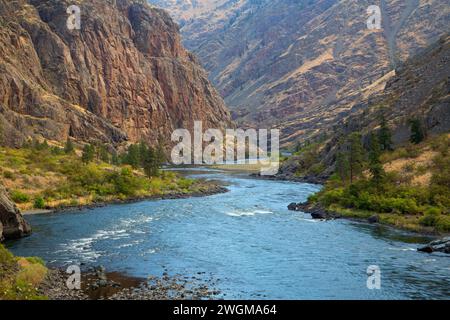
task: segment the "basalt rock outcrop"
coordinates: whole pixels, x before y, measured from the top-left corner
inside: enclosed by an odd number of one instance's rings
[[[28,223],[24,219],[19,210],[14,203],[10,198],[5,188],[0,184],[0,241],[11,239],[15,239],[29,235],[31,232],[31,228]]]
[[[0,0],[0,124],[4,145],[19,146],[27,139],[34,137],[60,142],[70,137],[78,141],[95,140],[115,145],[128,141],[133,142],[144,140],[151,144],[156,143],[160,137],[168,141],[173,130],[179,128],[192,128],[195,120],[203,121],[204,127],[222,128],[230,123],[230,117],[222,99],[207,79],[207,75],[194,56],[183,48],[177,26],[164,10],[152,8],[143,1],[121,0],[97,0],[83,1],[49,0]],[[67,7],[77,4],[81,11],[81,29],[70,30],[67,26]]]

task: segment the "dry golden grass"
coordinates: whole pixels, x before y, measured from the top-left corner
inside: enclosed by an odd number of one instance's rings
[[[404,176],[411,176],[410,183],[415,186],[427,186],[430,184],[432,175],[431,168],[433,164],[433,160],[438,154],[438,152],[433,151],[427,148],[420,151],[422,152],[415,158],[399,158],[388,162],[384,164],[384,168],[386,172],[397,172]],[[423,168],[421,173],[417,172],[419,167]]]

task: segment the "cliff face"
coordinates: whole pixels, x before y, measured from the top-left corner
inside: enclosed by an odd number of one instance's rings
[[[9,197],[4,187],[0,184],[0,242],[4,240],[13,239],[19,238],[31,234],[31,228],[28,224],[23,218],[19,210],[14,203]]]
[[[203,0],[196,8],[185,5],[192,13],[180,16],[179,3],[187,3],[191,1],[160,1],[183,22],[182,33],[185,45],[197,54],[201,62],[210,73],[210,78],[219,89],[237,121],[250,126],[277,126],[282,128],[282,138],[284,143],[307,139],[325,128],[329,128],[350,114],[352,105],[348,103],[348,98],[365,89],[404,61],[432,43],[449,30],[450,8],[446,2],[441,0],[393,0],[371,1],[323,0],[312,1],[306,0]],[[366,11],[370,5],[380,5],[382,13],[382,30],[368,30],[366,23],[369,16]],[[214,5],[208,12],[205,2]]]
[[[194,120],[203,120],[205,127],[220,128],[230,123],[230,117],[223,101],[209,82],[206,74],[193,57],[181,44],[177,26],[165,12],[130,0],[92,0],[88,1],[34,0],[0,1],[0,123],[3,133],[3,143],[16,146],[31,137],[39,137],[55,141],[64,141],[69,136],[81,141],[95,140],[116,144],[126,141],[136,142],[142,139],[154,144],[160,136],[167,140],[175,128],[192,128]],[[66,26],[68,6],[76,4],[81,8],[81,30],[70,31]]]

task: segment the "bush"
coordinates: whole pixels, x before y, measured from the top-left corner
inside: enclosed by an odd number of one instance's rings
[[[320,198],[323,205],[328,206],[335,203],[340,203],[344,195],[344,190],[343,188],[339,188],[333,190],[325,191],[321,197]]]
[[[431,227],[436,226],[441,214],[441,210],[437,208],[433,207],[426,210],[424,216],[420,218],[419,223],[424,226],[428,226]]]
[[[3,173],[3,177],[6,179],[13,180],[14,178],[15,177],[13,172],[9,171],[4,171]]]
[[[34,202],[34,208],[39,209],[44,209],[45,207],[45,200],[41,197],[37,197]]]
[[[450,232],[450,216],[440,215],[436,223],[436,228],[438,231],[445,232]]]
[[[12,200],[16,203],[25,203],[30,201],[30,197],[27,195],[19,191],[13,191],[11,194],[11,196]]]

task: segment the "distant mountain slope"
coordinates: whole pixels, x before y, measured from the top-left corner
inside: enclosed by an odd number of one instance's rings
[[[81,30],[70,31],[66,26],[68,15],[65,11],[74,1],[0,0],[0,123],[4,143],[17,146],[32,137],[44,138],[51,141],[64,141],[69,136],[81,141],[96,140],[116,144],[126,141],[134,142],[144,139],[151,144],[156,142],[159,136],[168,140],[172,131],[177,128],[192,128],[194,120],[203,120],[207,127],[222,127],[230,122],[230,116],[222,100],[195,59],[181,44],[177,26],[165,11],[151,8],[132,0],[102,1],[96,0],[78,2],[81,9]]]
[[[276,125],[283,128],[283,143],[303,140],[323,129],[332,126],[339,119],[346,117],[350,111],[348,98],[380,81],[380,86],[371,90],[382,88],[384,79],[380,79],[403,61],[435,41],[450,28],[450,7],[445,0],[391,0],[369,1],[325,0],[312,1],[302,0],[231,0],[224,1],[205,1],[216,5],[214,10],[197,13],[190,11],[190,19],[181,21],[183,38],[186,46],[195,52],[210,74],[210,78],[219,89],[237,120],[250,126]],[[381,6],[383,30],[368,30],[366,23],[368,16],[366,9],[373,4]],[[176,12],[181,8],[165,1],[161,1],[169,11]]]
[[[316,158],[311,161],[314,165],[321,164],[323,171],[315,173],[309,171],[306,165],[302,170],[308,175],[326,177],[333,171],[336,158],[336,148],[342,140],[353,132],[361,132],[366,143],[370,133],[379,131],[380,125],[380,119],[384,118],[392,133],[392,139],[395,146],[399,146],[408,142],[411,135],[410,120],[419,119],[428,135],[434,135],[450,133],[450,84],[449,80],[450,70],[450,35],[445,35],[438,41],[415,56],[410,58],[396,69],[396,74],[390,75],[384,89],[363,94],[352,98],[357,102],[353,108],[351,116],[338,122],[327,132],[328,136],[324,141],[318,144],[315,153]],[[295,174],[305,162],[303,154],[293,157],[282,166],[280,176],[289,177]]]

